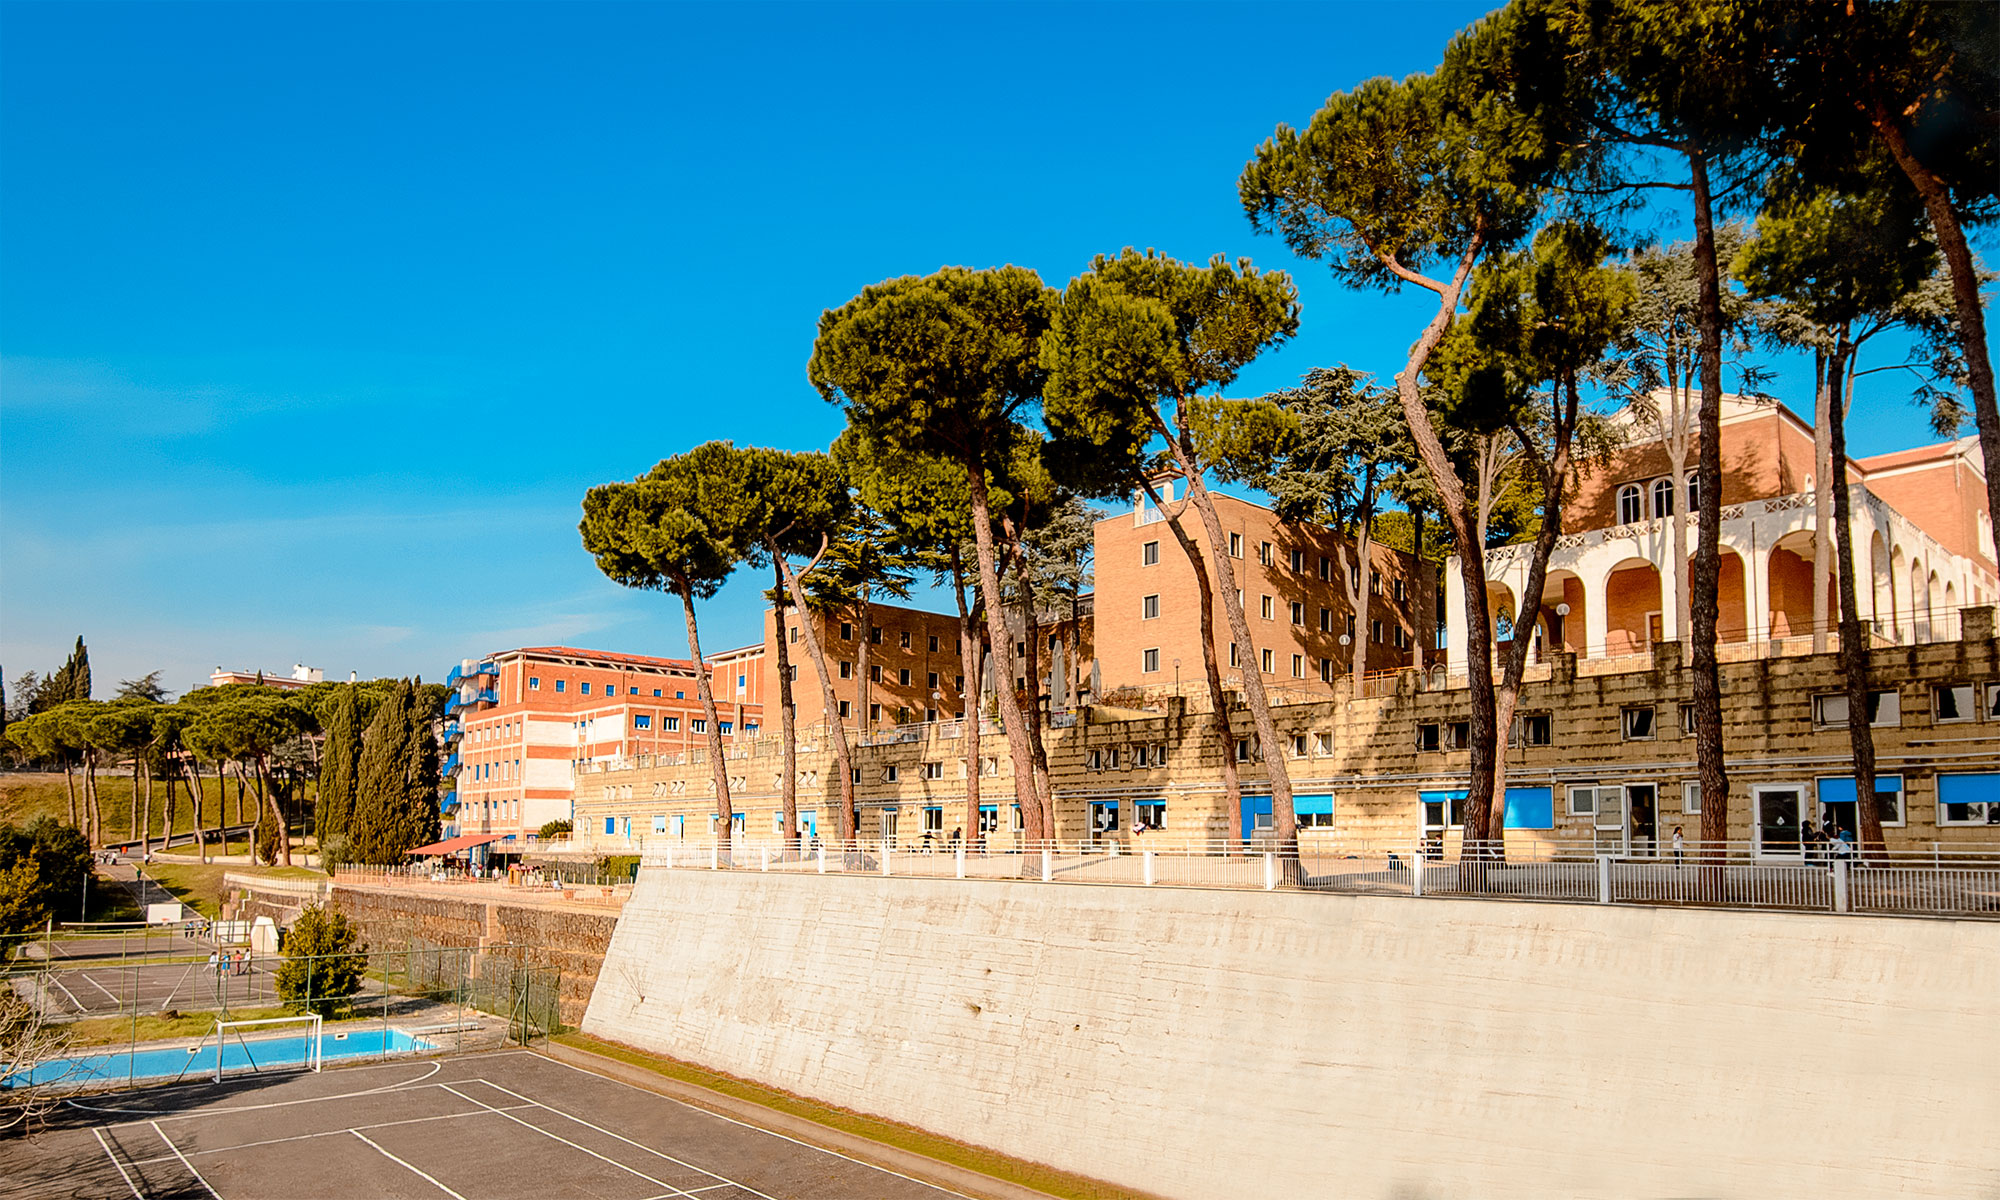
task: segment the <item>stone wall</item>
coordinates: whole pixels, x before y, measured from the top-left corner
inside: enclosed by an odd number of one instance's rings
[[[2000,1043],[1991,1036],[1993,997],[2000,992],[2000,924],[1219,892],[864,877],[754,876],[646,869],[623,916],[583,1028],[597,1035],[1126,1186],[1190,1200],[1340,1196],[1413,1200],[1667,1196],[1976,1197],[2000,1190]]]

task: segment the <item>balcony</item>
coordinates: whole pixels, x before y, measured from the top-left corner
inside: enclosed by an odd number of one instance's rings
[[[443,742],[447,747],[461,740],[464,731],[457,721],[448,721],[443,727]]]
[[[450,698],[446,709],[447,715],[478,704],[498,704],[497,694],[492,689],[481,689],[468,698],[461,693],[456,693]]]
[[[454,688],[463,681],[469,680],[482,676],[489,676],[497,679],[498,672],[494,663],[483,662],[470,669],[455,665],[450,671],[444,681],[445,685]]]
[[[455,753],[447,757],[441,766],[441,777],[448,779],[454,777],[460,765],[460,757]]]

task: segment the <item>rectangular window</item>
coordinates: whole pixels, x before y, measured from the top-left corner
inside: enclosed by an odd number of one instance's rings
[[[899,686],[909,687],[911,679],[911,674],[910,670],[906,668],[901,668],[898,673],[898,678]]]
[[[1509,738],[1509,746],[1549,746],[1552,741],[1552,715],[1547,713],[1519,714],[1514,719]]]
[[[662,698],[662,689],[656,688],[652,690],[652,696],[655,698]]]
[[[1267,594],[1260,597],[1260,615],[1263,620],[1274,620],[1275,602],[1273,597]]]
[[[1683,806],[1683,813],[1687,815],[1699,815],[1701,811],[1701,784],[1697,781],[1687,781],[1682,784]]]
[[[1296,573],[1303,573],[1305,569],[1305,555],[1303,550],[1294,548],[1290,553],[1290,562],[1291,570]]]
[[[1159,671],[1159,650],[1155,648],[1150,648],[1143,651],[1143,659],[1142,672],[1151,673]]]
[[[1327,556],[1321,555],[1318,559],[1318,576],[1323,581],[1331,581],[1332,561]]]
[[[1855,779],[1851,776],[1817,779],[1817,795],[1823,825],[1852,827],[1855,817],[1852,809],[1856,796]],[[1905,825],[1904,782],[1900,775],[1886,774],[1875,777],[1875,799],[1877,816],[1882,825],[1899,827]]]
[[[680,718],[673,716],[663,717],[663,726],[666,731],[679,731]]]
[[[869,630],[869,642],[873,645],[878,645],[882,644],[883,630],[878,626],[872,626]]]
[[[1159,615],[1159,595],[1155,594],[1142,597],[1142,619],[1156,619]]]
[[[1372,619],[1371,624],[1371,641],[1375,644],[1381,644],[1384,640],[1384,622],[1380,619]]]
[[[911,633],[907,630],[899,632],[899,647],[903,649],[909,649],[911,646]]]
[[[1313,735],[1314,745],[1313,754],[1318,757],[1324,757],[1331,756],[1333,752],[1333,738],[1330,732],[1318,732]]]
[[[853,640],[852,622],[842,621],[839,626],[839,636],[841,640]]]
[[[870,682],[879,683],[882,681],[882,667],[878,664],[871,664],[869,668],[869,676]]]
[[[1680,719],[1680,731],[1683,736],[1692,736],[1695,732],[1695,707],[1691,704],[1682,704],[1678,706]]]
[[[928,780],[939,780],[943,778],[943,764],[939,762],[927,762],[922,765],[922,778]]]
[[[639,688],[635,686],[629,688],[629,695],[635,696],[639,695]],[[738,687],[742,686],[742,676],[739,675],[739,680]]]
[[[1330,658],[1320,657],[1319,662],[1319,673],[1322,682],[1331,683],[1333,679],[1333,664]]]
[[[1332,610],[1322,606],[1319,610],[1319,628],[1322,633],[1331,633],[1333,629]]]
[[[1292,664],[1292,677],[1301,679],[1305,678],[1305,657],[1301,654],[1293,654],[1291,658]]]
[[[926,687],[933,690],[937,689],[939,685],[939,676],[937,672],[928,672]]]
[[[642,730],[649,730],[652,726],[652,718],[650,714],[636,714],[633,718],[633,724],[635,729]]]
[[[935,635],[929,635],[927,641],[928,652],[937,653],[940,647],[939,637]]]
[[[1164,801],[1158,800],[1139,799],[1134,801],[1134,832],[1140,831],[1161,830],[1165,828],[1166,806]]]
[[[839,717],[844,719],[851,717],[851,703],[845,699],[838,702],[838,713]]]
[[[1974,688],[1969,684],[1933,685],[1933,723],[1940,723],[1973,720],[1976,716],[1974,705]]]
[[[1229,645],[1229,666],[1232,668],[1237,668],[1241,666],[1239,645],[1233,641]]]
[[[1436,723],[1423,723],[1416,726],[1416,746],[1421,751],[1438,751],[1441,747],[1441,726]]]
[[[1150,541],[1143,544],[1142,549],[1142,565],[1149,566],[1159,564],[1159,541]]]
[[[613,835],[616,831],[616,818],[608,816],[604,819],[605,823],[605,827],[604,831],[606,835]]]
[[[539,677],[530,677],[528,683],[529,690],[534,691],[538,691],[540,686],[540,681]]]
[[[1243,558],[1243,539],[1241,534],[1232,532],[1228,536],[1228,556],[1234,558]]]
[[[707,725],[706,719],[691,719],[691,731],[695,733],[706,733]]]
[[[862,783],[862,769],[858,767],[854,767],[850,769],[851,781],[856,784]]]
[[[872,722],[879,722],[881,718],[881,704],[872,702],[869,706],[869,720]]]
[[[1260,564],[1268,566],[1273,564],[1273,546],[1267,540],[1259,543],[1259,560]]]
[[[925,719],[926,723],[936,723],[940,717],[937,708],[925,708]]]
[[[851,661],[843,660],[839,662],[838,669],[839,678],[844,679],[850,679],[852,676],[853,665]]]
[[[580,684],[580,690],[582,695],[590,695],[592,686],[590,682],[585,681]]]
[[[1305,621],[1303,603],[1295,601],[1290,603],[1290,623],[1296,627],[1303,627]]]
[[[719,732],[724,735],[730,735],[733,731],[733,721],[718,721]]]
[[[1469,748],[1469,722],[1463,721],[1449,722],[1445,727],[1446,741],[1446,748],[1452,750],[1461,750]]]
[[[2000,826],[2000,773],[1941,773],[1936,778],[1937,785],[1936,824],[1941,825],[1977,825]]]
[[[1594,816],[1598,810],[1598,788],[1594,786],[1571,786],[1568,790],[1568,814],[1572,816]]]
[[[1262,672],[1266,674],[1274,673],[1274,651],[1269,648],[1265,648],[1260,651],[1260,664]]]
[[[1351,564],[1348,572],[1350,589],[1358,591],[1361,585],[1361,568],[1359,564]]]
[[[800,630],[798,626],[794,626],[789,629],[789,641],[795,644],[799,642],[800,638]]]
[[[1349,613],[1346,618],[1346,627],[1345,632],[1350,639],[1355,635],[1357,627],[1357,620],[1355,614]]]
[[[1087,770],[1102,770],[1103,754],[1101,749],[1090,749],[1085,756]]]
[[[1393,598],[1397,601],[1401,602],[1407,600],[1407,587],[1406,582],[1403,578],[1398,578],[1393,581]]]
[[[1252,739],[1245,738],[1237,740],[1235,752],[1236,761],[1241,762],[1251,761],[1253,750]]]
[[[1623,709],[1621,719],[1622,736],[1626,740],[1649,740],[1655,736],[1655,709],[1651,707],[1635,707]]]
[[[883,774],[883,781],[892,783],[897,782],[899,777],[899,768],[895,765],[889,765],[884,767]]]
[[[954,675],[954,689],[961,692],[964,690],[964,685],[963,674]]]
[[[1295,734],[1291,739],[1291,746],[1290,753],[1292,758],[1305,758],[1308,752],[1308,737],[1304,734]]]
[[[555,686],[554,690],[559,694],[564,693],[566,689],[566,681],[561,679],[555,680]]]
[[[1845,727],[1848,723],[1848,700],[1845,693],[1816,695],[1813,699],[1814,724],[1823,727]],[[1870,691],[1868,698],[1870,713],[1870,725],[1876,727],[1894,727],[1900,725],[1900,696],[1897,690]]]

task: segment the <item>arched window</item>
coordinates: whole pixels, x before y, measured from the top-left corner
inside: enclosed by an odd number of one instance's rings
[[[1643,505],[1641,488],[1635,484],[1627,484],[1620,489],[1618,495],[1619,524],[1631,524],[1643,519]]]
[[[1700,502],[1697,472],[1689,472],[1685,479],[1685,493],[1687,497],[1687,507],[1691,513],[1698,512]]]
[[[1652,488],[1652,513],[1655,518],[1671,516],[1674,512],[1674,483],[1670,476],[1655,481]]]

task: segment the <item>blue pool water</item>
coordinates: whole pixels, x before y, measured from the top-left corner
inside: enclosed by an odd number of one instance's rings
[[[216,1068],[216,1046],[212,1035],[207,1041],[168,1048],[92,1055],[44,1062],[25,1074],[17,1073],[0,1080],[0,1086],[9,1087],[59,1081],[70,1085],[133,1079],[213,1078]],[[306,1063],[309,1035],[297,1034],[288,1036],[227,1038],[222,1053],[223,1071],[300,1067]],[[323,1062],[432,1050],[435,1045],[399,1030],[374,1029],[320,1035],[320,1055]]]

